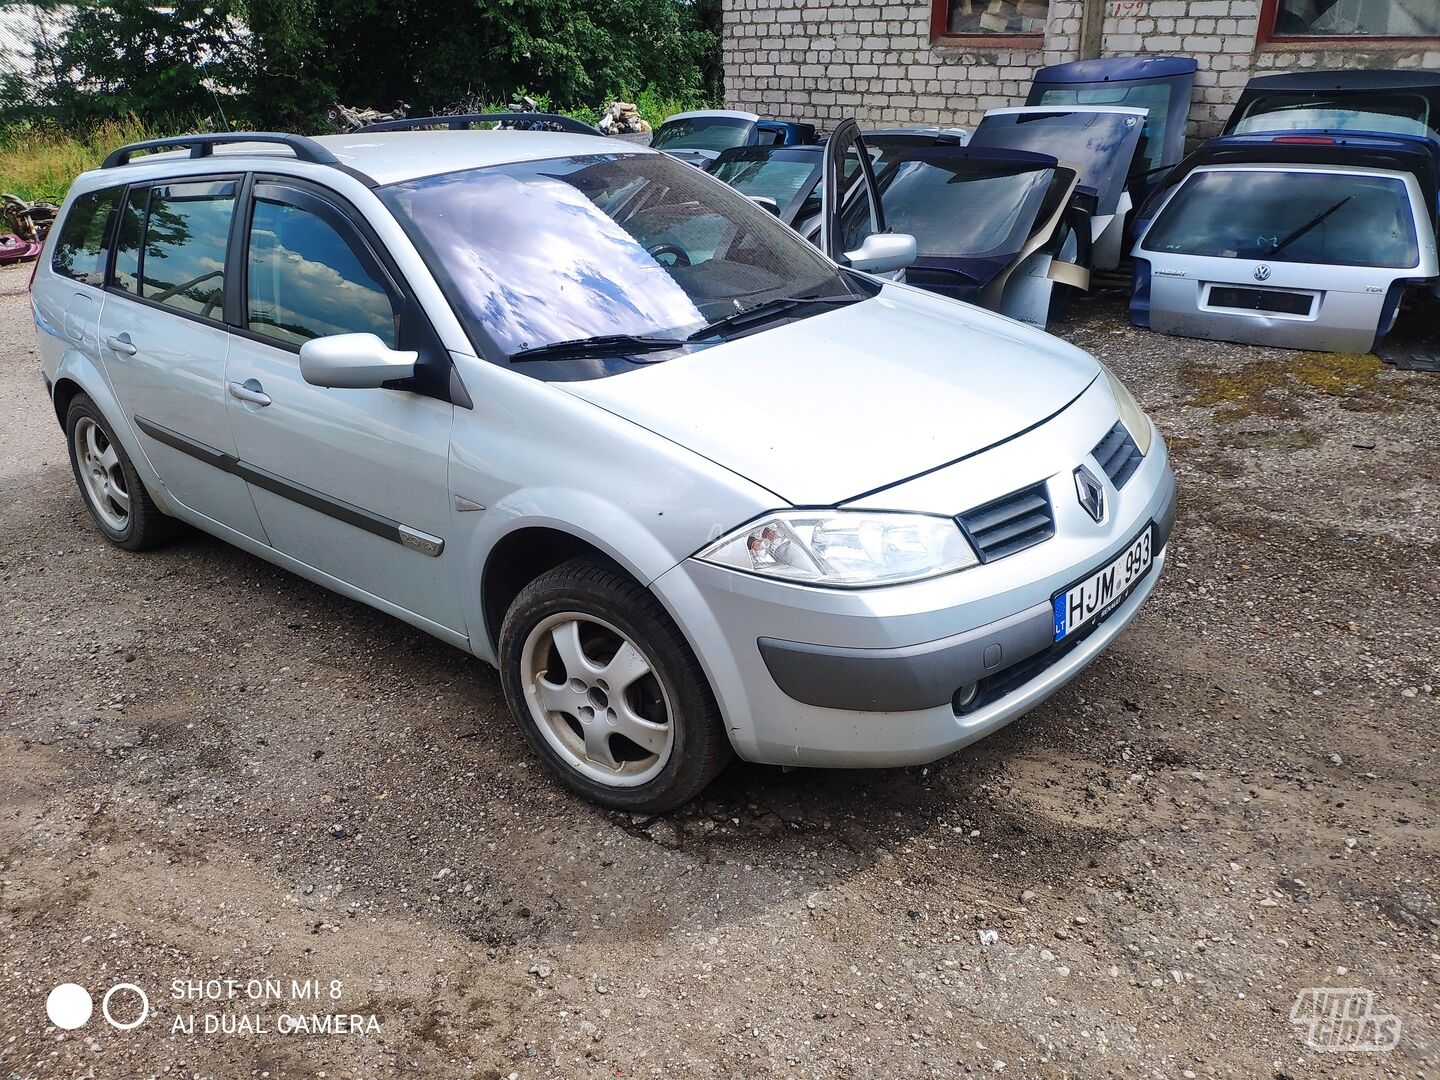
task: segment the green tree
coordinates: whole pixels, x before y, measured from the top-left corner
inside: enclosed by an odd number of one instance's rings
[[[148,118],[165,116],[190,117],[216,113],[223,99],[236,97],[245,74],[242,61],[247,33],[234,0],[168,0],[163,8],[147,0],[109,0],[77,8],[67,34],[60,42],[36,42],[37,66],[53,72],[51,85],[37,88],[41,103],[70,124],[133,113]]]

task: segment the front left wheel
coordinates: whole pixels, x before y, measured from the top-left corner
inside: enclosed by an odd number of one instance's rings
[[[661,812],[681,806],[699,793],[730,760],[731,751],[709,683],[678,627],[652,594],[611,564],[581,557],[546,572],[521,591],[505,617],[500,636],[500,668],[507,700],[533,750],[564,783],[592,800],[612,808],[642,812]]]

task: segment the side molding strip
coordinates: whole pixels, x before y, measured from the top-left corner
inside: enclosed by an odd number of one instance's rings
[[[227,473],[238,476],[255,485],[289,500],[405,547],[433,557],[441,555],[444,547],[444,540],[416,530],[397,521],[288,480],[269,471],[246,463],[233,456],[137,415],[134,419],[136,426],[144,433],[159,442]]]

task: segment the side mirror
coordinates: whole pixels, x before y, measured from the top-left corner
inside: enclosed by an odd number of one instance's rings
[[[299,354],[300,371],[305,381],[314,385],[333,388],[378,388],[389,382],[413,377],[419,353],[412,351],[404,352],[390,349],[376,335],[368,333],[351,333],[315,338],[302,344]]]
[[[872,273],[884,273],[900,270],[912,264],[917,256],[917,242],[913,235],[898,233],[872,233],[866,237],[859,248],[845,253],[845,260],[852,269]]]
[[[768,211],[776,217],[780,217],[780,210],[778,202],[774,197],[751,195],[745,197],[750,201],[756,205]]]

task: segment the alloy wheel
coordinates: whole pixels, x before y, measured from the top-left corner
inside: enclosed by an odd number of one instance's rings
[[[662,772],[674,749],[675,733],[670,697],[646,653],[613,624],[587,613],[567,612],[549,616],[538,623],[526,637],[521,658],[521,673],[528,710],[543,738],[566,763],[590,779],[609,786],[626,787],[642,785]]]
[[[117,449],[101,426],[90,417],[82,416],[76,421],[73,434],[74,449],[81,481],[92,506],[105,525],[117,533],[123,533],[129,524],[131,511],[131,499]]]

